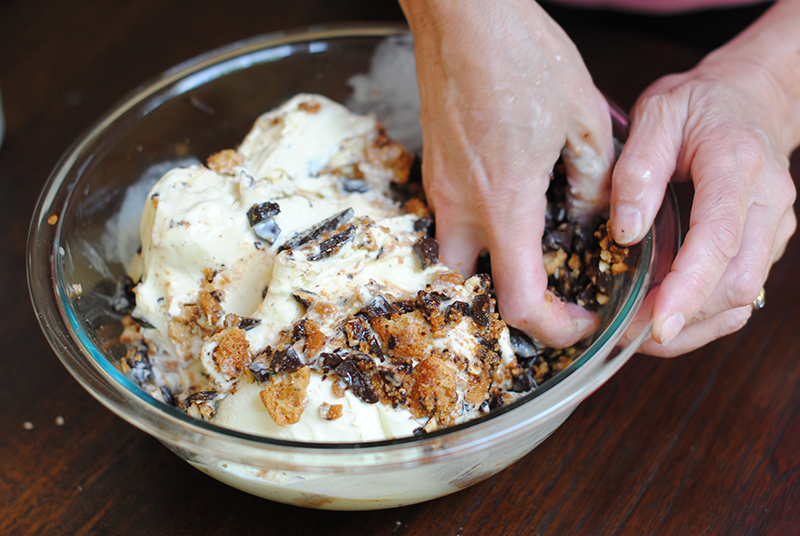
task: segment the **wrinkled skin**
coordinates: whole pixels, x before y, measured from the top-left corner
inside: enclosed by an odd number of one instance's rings
[[[442,260],[468,274],[473,268],[478,252],[489,249],[501,313],[508,323],[553,346],[570,345],[596,328],[596,317],[574,305],[564,305],[547,291],[541,253],[548,174],[560,153],[565,157],[572,193],[570,217],[584,220],[605,207],[608,196],[608,177],[613,161],[608,109],[572,43],[559,27],[532,1],[400,0],[415,38],[422,111],[425,189],[436,215]],[[800,140],[800,31],[800,0],[782,0],[733,42],[713,53],[691,71],[661,79],[648,88],[633,108],[631,134],[612,175],[611,216],[615,240],[632,245],[643,238],[659,208],[669,179],[694,181],[695,197],[685,243],[654,299],[653,330],[641,351],[665,357],[687,352],[743,326],[773,263],[780,258],[797,224],[792,208],[796,192],[788,171],[788,156]]]
[[[686,73],[664,77],[645,91],[632,110],[632,132],[613,174],[612,213],[617,242],[625,244],[639,241],[654,218],[670,178],[694,181],[695,195],[685,242],[655,299],[652,339],[645,342],[642,351],[656,355],[671,356],[687,352],[741,328],[752,314],[752,305],[766,280],[771,266],[780,258],[797,225],[792,206],[797,195],[789,171],[789,155],[798,142],[793,133],[784,131],[789,117],[787,99],[760,62],[749,61],[737,48],[720,50]]]
[[[437,217],[437,236],[443,261],[467,274],[472,274],[479,251],[487,248],[492,258],[494,281],[501,313],[507,322],[554,346],[571,345],[597,328],[597,316],[575,305],[563,303],[546,290],[547,276],[543,267],[541,241],[544,228],[545,195],[554,163],[563,154],[573,192],[569,212],[574,219],[589,219],[607,203],[614,155],[607,103],[594,85],[574,45],[563,32],[533,1],[508,0],[503,2],[483,1],[445,6],[448,2],[418,2],[409,13],[408,2],[403,3],[415,38],[418,80],[421,94],[423,137],[423,176],[428,199]]]

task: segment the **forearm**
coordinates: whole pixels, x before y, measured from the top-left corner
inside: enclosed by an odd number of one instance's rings
[[[780,147],[787,155],[800,144],[800,0],[780,0],[759,19],[729,43],[707,56],[700,65],[714,69],[740,69],[754,73],[749,82],[755,85],[754,90],[763,96],[765,106],[769,107],[775,123],[775,134]]]

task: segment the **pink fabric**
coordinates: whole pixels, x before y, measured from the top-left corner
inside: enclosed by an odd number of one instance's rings
[[[669,13],[682,12],[704,9],[759,3],[759,0],[556,0],[560,3],[587,7],[620,9],[629,11]]]

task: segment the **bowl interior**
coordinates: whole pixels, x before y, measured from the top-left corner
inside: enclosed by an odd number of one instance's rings
[[[53,324],[62,323],[67,333],[53,333],[60,329],[45,319],[42,324],[63,362],[70,353],[68,368],[95,393],[84,370],[92,370],[111,385],[187,426],[243,437],[248,435],[222,430],[210,424],[194,421],[175,409],[149,398],[113,366],[127,351],[119,341],[121,316],[111,307],[117,283],[139,244],[139,219],[149,187],[170,167],[203,162],[212,153],[238,145],[257,116],[300,92],[320,93],[362,112],[372,111],[411,148],[419,149],[416,105],[406,88],[415,88],[415,80],[409,78],[407,60],[387,74],[376,74],[376,68],[385,70],[385,61],[374,61],[388,46],[406,58],[414,53],[404,29],[385,28],[353,37],[353,31],[264,37],[240,43],[183,64],[136,92],[99,123],[67,153],[49,181],[39,205],[32,230],[29,276],[35,305],[42,318],[56,309],[60,318],[52,317]],[[604,348],[609,353],[608,342],[627,326],[649,282],[654,244],[651,239],[631,250],[632,271],[618,282],[594,343],[572,365],[519,402],[501,409],[500,413],[508,412],[558,385]],[[616,110],[615,133],[622,140],[628,127],[623,114]],[[45,222],[52,213],[58,216],[51,239],[36,238],[47,229]],[[37,274],[52,269],[53,282],[43,282]],[[396,87],[384,82],[398,76]],[[454,428],[465,429],[478,423],[472,422]],[[76,356],[83,356],[85,362],[75,365]],[[263,438],[249,439],[270,442]]]

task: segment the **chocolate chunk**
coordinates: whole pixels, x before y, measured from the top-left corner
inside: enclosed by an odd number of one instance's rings
[[[414,230],[418,232],[422,232],[429,236],[434,236],[434,223],[432,219],[425,217],[423,217],[416,220],[414,224]]]
[[[271,372],[269,368],[266,364],[262,362],[258,362],[254,361],[249,364],[248,368],[253,375],[256,380],[260,383],[266,383],[269,379]]]
[[[486,273],[477,273],[472,277],[477,278],[477,284],[475,290],[476,293],[488,293],[491,289],[491,276]]]
[[[247,318],[243,317],[239,319],[237,324],[239,328],[246,331],[251,329],[261,323],[261,319]]]
[[[490,396],[489,402],[489,406],[490,410],[493,410],[504,405],[504,399],[501,393],[496,393]]]
[[[576,298],[576,303],[581,306],[590,310],[596,308],[597,304],[596,299],[596,291],[591,285],[588,286],[579,293]]]
[[[381,378],[387,383],[391,385],[396,388],[401,387],[403,382],[401,378],[399,378],[394,374],[400,369],[392,370],[380,369],[378,372]]]
[[[359,178],[340,177],[339,180],[341,184],[344,191],[350,193],[364,193],[370,189],[370,185],[366,180]]]
[[[572,246],[573,234],[569,229],[556,229],[545,233],[543,240],[545,247],[551,250],[556,250],[560,249],[566,252],[569,252]]]
[[[186,398],[184,402],[184,406],[187,406],[192,403],[198,403],[210,401],[216,399],[218,395],[218,391],[210,390],[208,391],[202,391],[194,393]]]
[[[264,221],[269,220],[280,213],[280,208],[278,204],[269,201],[259,204],[255,204],[249,209],[247,214],[251,227],[255,227],[258,224]]]
[[[479,326],[489,326],[491,319],[491,315],[493,311],[493,306],[491,297],[487,294],[477,295],[472,304],[472,318]]]
[[[297,248],[307,243],[315,241],[323,235],[334,231],[353,217],[354,213],[353,208],[349,208],[339,213],[334,215],[304,231],[295,235],[295,236],[280,247],[279,251]]]
[[[386,317],[398,312],[396,308],[382,295],[378,294],[363,308],[358,312],[370,318]]]
[[[595,285],[600,293],[608,295],[611,291],[612,281],[612,273],[608,272],[598,272],[595,279]]]
[[[322,371],[326,373],[336,369],[349,355],[346,350],[340,348],[330,352],[325,352],[320,354],[320,359]]]
[[[335,368],[335,372],[353,389],[354,394],[366,403],[373,404],[378,402],[378,398],[367,381],[351,359],[344,361]]]
[[[383,352],[380,343],[375,335],[372,335],[368,342],[371,353],[380,358],[383,359]]]
[[[529,358],[534,357],[540,354],[541,350],[532,339],[531,339],[523,332],[511,327],[509,328],[511,345],[515,353],[518,358]]]
[[[213,299],[218,302],[218,303],[223,301],[223,295],[220,291],[216,290],[215,290],[210,293],[210,294]]]
[[[563,203],[561,204],[549,202],[545,214],[545,227],[547,230],[554,229],[566,220],[566,211]]]
[[[131,318],[144,328],[156,329],[155,328],[155,327],[151,324],[143,317],[136,317],[132,316]]]
[[[455,323],[461,320],[462,317],[467,316],[471,316],[471,308],[469,304],[465,302],[460,301],[456,301],[449,306],[446,315],[446,319],[448,322]]]
[[[434,264],[438,263],[439,257],[439,245],[436,239],[427,236],[420,239],[414,244],[413,249],[415,255],[420,265],[423,270]]]
[[[273,373],[290,372],[294,372],[303,366],[303,364],[292,346],[288,346],[288,347],[275,353],[270,364],[270,368]]]
[[[117,285],[114,293],[111,298],[111,308],[118,313],[125,315],[130,313],[135,307],[135,294],[132,290],[136,285],[130,277],[126,275],[117,279]]]
[[[303,366],[303,364],[292,346],[289,346],[284,349],[279,351],[275,351],[269,346],[255,358],[247,367],[259,383],[265,383],[271,374],[294,372]]]
[[[304,318],[294,325],[292,332],[292,343],[296,342],[301,339],[305,338],[307,335],[307,329],[309,320]]]
[[[248,366],[248,368],[259,383],[264,383],[269,379],[269,375],[273,372],[271,366],[271,362],[275,352],[273,348],[268,345],[263,351],[258,354]]]
[[[430,293],[420,290],[417,294],[415,304],[423,313],[425,317],[429,320],[433,314],[439,312],[439,308],[441,301],[440,295],[436,293]]]
[[[169,405],[175,406],[176,402],[172,394],[168,388],[163,385],[160,389],[164,402]]]
[[[602,220],[597,218],[591,225],[574,225],[574,236],[572,248],[574,252],[583,252],[588,250],[596,244],[596,239],[594,236],[594,232],[599,226]]]
[[[319,253],[309,255],[307,259],[310,261],[317,261],[334,255],[344,244],[353,239],[355,235],[355,227],[352,225],[347,225],[343,231],[320,243],[319,248],[320,248]]]
[[[127,363],[130,368],[131,375],[140,387],[152,379],[153,376],[150,362],[146,353],[138,349],[134,349],[127,359]]]
[[[253,228],[254,233],[260,238],[264,240],[271,245],[276,241],[281,232],[280,227],[276,224],[274,220],[270,218],[271,219],[264,220],[254,225]]]
[[[302,289],[300,289],[292,293],[292,297],[305,309],[308,310],[311,305],[319,298],[319,295],[309,291]]]
[[[514,378],[512,385],[511,391],[516,392],[527,392],[538,387],[537,383],[531,374],[529,370],[523,370],[518,376]]]
[[[358,348],[362,342],[367,342],[371,333],[364,320],[359,317],[353,317],[346,322],[344,330],[347,336],[349,346],[351,347]]]
[[[210,419],[213,417],[217,410],[218,403],[216,399],[218,394],[216,391],[203,391],[192,394],[183,401],[183,408],[188,411],[191,406],[195,405],[200,414],[206,419]]]
[[[393,303],[393,305],[397,310],[398,314],[404,314],[412,312],[416,309],[413,301],[407,300],[398,301]]]
[[[476,335],[476,340],[485,348],[489,350],[495,350],[497,343],[497,339],[488,339],[483,337],[479,335]]]

